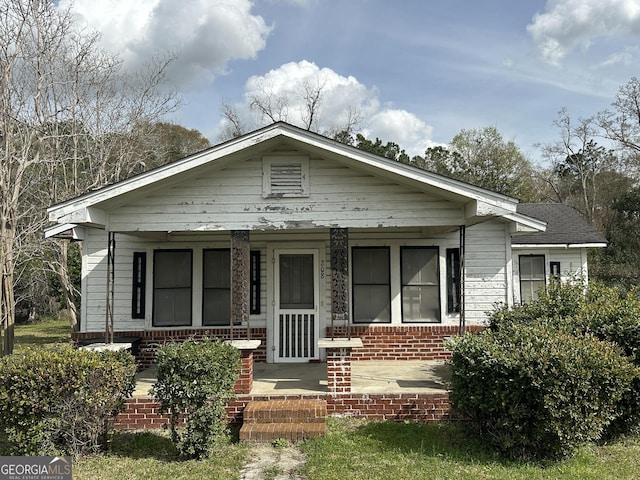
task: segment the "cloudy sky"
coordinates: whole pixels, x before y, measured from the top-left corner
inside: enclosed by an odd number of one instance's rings
[[[75,0],[72,7],[79,21],[101,32],[104,47],[118,53],[131,69],[145,63],[157,51],[168,50],[180,54],[169,71],[169,79],[182,94],[186,104],[171,120],[186,127],[196,128],[216,144],[221,127],[220,105],[223,101],[245,112],[251,93],[264,88],[288,101],[288,121],[296,124],[300,119],[301,85],[322,86],[321,122],[327,129],[343,121],[348,112],[359,112],[363,119],[361,130],[370,138],[397,142],[411,154],[421,154],[427,146],[448,143],[459,130],[496,126],[506,139],[512,139],[535,161],[539,160],[535,143],[553,142],[559,136],[552,123],[564,106],[574,118],[589,116],[609,106],[619,87],[640,73],[640,0],[276,0]],[[70,0],[60,0],[61,8],[70,4]]]

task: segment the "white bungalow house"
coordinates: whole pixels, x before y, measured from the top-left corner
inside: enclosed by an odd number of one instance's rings
[[[360,338],[363,347],[352,351],[355,359],[422,359],[445,358],[441,339],[465,329],[481,328],[488,312],[498,303],[510,304],[529,299],[550,275],[587,275],[586,248],[605,246],[605,240],[564,206],[519,205],[515,199],[356,149],[286,123],[277,123],[156,169],[48,208],[49,217],[55,224],[46,235],[72,230],[75,239],[82,240],[82,298],[80,330],[74,337],[79,342],[108,335],[140,339],[138,358],[142,364],[152,363],[154,349],[162,342],[196,336],[260,340],[254,360],[265,362],[306,362],[325,360],[321,338]],[[553,224],[552,237],[544,229]]]

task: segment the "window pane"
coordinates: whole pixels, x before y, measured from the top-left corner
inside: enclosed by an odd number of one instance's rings
[[[357,247],[352,249],[353,312],[354,322],[366,323],[373,322],[391,322],[390,279],[390,270],[389,251],[388,247],[378,248]]]
[[[457,249],[447,249],[446,254],[447,298],[447,313],[456,313],[460,312],[461,290],[461,281],[460,250],[456,248]]]
[[[227,248],[222,250],[205,250],[203,253],[203,267],[204,271],[203,280],[203,286],[206,288],[230,288],[230,252]]]
[[[433,285],[438,284],[438,253],[437,249],[429,248],[402,248],[402,285],[423,284],[429,284]]]
[[[390,310],[389,287],[385,285],[354,285],[353,298],[354,303],[353,308],[354,322],[389,322],[391,318]]]
[[[203,325],[229,325],[231,317],[231,299],[230,286],[231,268],[230,263],[231,261],[229,249],[208,249],[203,251]]]
[[[352,254],[353,276],[353,282],[357,284],[389,284],[389,250],[386,248],[354,248]]]
[[[439,277],[439,252],[437,248],[431,247],[402,247],[401,252],[402,286],[402,304],[403,322],[438,322],[440,318]]]
[[[154,286],[158,288],[166,288],[187,287],[191,287],[191,251],[156,251],[154,260],[155,264],[155,271]]]
[[[229,325],[231,316],[231,306],[230,289],[207,289],[204,291],[203,306],[203,325]]]
[[[433,286],[405,286],[402,291],[403,309],[403,321],[408,322],[438,322],[440,318],[439,305],[439,299],[438,288]]]
[[[154,298],[154,326],[182,326],[191,324],[191,289],[161,289],[156,291]]]
[[[153,326],[182,326],[191,324],[191,281],[192,273],[191,262],[192,254],[190,250],[171,251],[167,250],[159,250],[154,252],[154,295]]]
[[[280,308],[287,309],[313,309],[315,305],[314,300],[314,287],[313,254],[283,254],[279,256],[280,296]]]
[[[545,259],[544,255],[523,255],[519,257],[520,275],[520,280],[521,302],[526,302],[537,299],[537,294],[540,289],[545,287]]]
[[[528,302],[537,299],[539,291],[545,287],[545,281],[522,281],[521,284],[521,297],[522,302]]]

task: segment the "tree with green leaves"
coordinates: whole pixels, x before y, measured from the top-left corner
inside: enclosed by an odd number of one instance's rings
[[[514,197],[526,202],[536,200],[536,191],[533,181],[533,170],[531,164],[513,140],[506,141],[496,127],[491,126],[480,129],[462,130],[454,136],[448,148],[438,146],[427,149],[424,159],[413,159],[425,169],[490,190]]]
[[[356,134],[355,146],[359,149],[382,156],[386,158],[398,161],[402,163],[410,163],[410,158],[402,148],[395,142],[388,142],[385,144],[378,138],[374,141],[369,140],[360,133]]]

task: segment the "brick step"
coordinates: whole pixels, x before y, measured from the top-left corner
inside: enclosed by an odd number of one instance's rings
[[[243,424],[240,431],[239,436],[241,441],[257,443],[264,442],[268,442],[279,439],[284,439],[294,443],[303,441],[312,438],[322,437],[326,435],[326,423],[257,423],[252,424]]]
[[[305,423],[325,423],[327,412],[327,405],[325,400],[279,400],[275,401],[253,401],[248,404],[244,410],[243,415],[243,424],[253,424],[286,423],[298,424]]]
[[[243,412],[243,425],[240,431],[240,440],[248,442],[266,442],[278,439],[285,439],[291,442],[299,442],[307,439],[326,435],[326,424],[327,404],[325,400],[278,400],[276,401],[259,401],[249,402]]]

